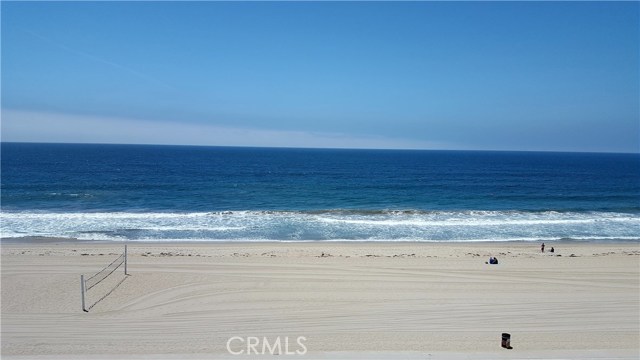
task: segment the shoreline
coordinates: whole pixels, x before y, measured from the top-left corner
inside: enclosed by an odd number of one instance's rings
[[[208,239],[198,240],[106,240],[82,239],[67,237],[26,236],[24,237],[0,237],[0,245],[5,244],[26,244],[30,243],[37,244],[58,243],[63,244],[84,243],[107,244],[186,244],[190,245],[207,244],[306,244],[424,244],[539,244],[543,243],[548,244],[633,244],[640,245],[640,237],[631,239],[588,239],[590,240],[562,238],[555,240],[439,240],[347,240],[343,239],[331,240],[212,240]]]
[[[140,255],[144,257],[146,249],[181,249],[185,254],[176,252],[175,256],[190,256],[224,257],[242,253],[246,255],[262,256],[266,253],[261,251],[267,249],[270,255],[292,258],[313,257],[324,254],[328,257],[339,256],[348,258],[356,256],[367,257],[406,257],[410,255],[414,258],[447,258],[472,256],[533,257],[586,257],[618,254],[629,255],[640,255],[640,241],[614,241],[600,242],[566,241],[545,242],[546,251],[541,253],[540,246],[543,242],[515,241],[449,242],[393,241],[195,241],[191,242],[175,241],[120,241],[84,240],[65,238],[49,238],[33,237],[15,241],[0,240],[0,247],[3,255],[16,255],[18,249],[45,249],[43,255],[51,254],[53,249],[63,250],[55,253],[62,256],[75,255],[76,249],[99,253],[105,249],[117,250],[127,245],[132,256]],[[553,254],[549,251],[552,247],[556,250]],[[378,251],[374,254],[367,253]],[[189,249],[192,254],[188,255]]]

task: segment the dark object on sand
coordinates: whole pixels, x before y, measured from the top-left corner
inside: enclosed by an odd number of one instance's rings
[[[504,348],[508,349],[512,349],[512,347],[510,345],[510,339],[511,335],[508,333],[502,333],[502,339],[501,346]]]
[[[490,257],[489,262],[487,263],[492,264],[498,264],[498,259],[494,257]]]
[[[554,247],[551,247],[550,252],[550,253],[554,253]]]

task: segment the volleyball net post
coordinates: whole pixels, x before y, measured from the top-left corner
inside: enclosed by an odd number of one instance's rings
[[[81,291],[82,305],[82,309],[84,312],[88,312],[87,308],[86,310],[85,299],[85,284],[84,275],[81,274],[80,276],[81,284]]]
[[[124,247],[124,252],[108,265],[99,271],[86,278],[84,274],[80,274],[81,290],[82,311],[86,312],[99,302],[101,301],[120,285],[128,275],[127,259],[128,261],[127,244]],[[123,266],[125,277],[114,287],[101,298],[91,305],[87,306],[86,297],[87,292],[106,279],[116,271],[121,266]]]

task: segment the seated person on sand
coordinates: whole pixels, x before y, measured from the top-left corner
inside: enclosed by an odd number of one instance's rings
[[[489,262],[486,264],[498,264],[498,262],[497,258],[493,257],[490,257]]]

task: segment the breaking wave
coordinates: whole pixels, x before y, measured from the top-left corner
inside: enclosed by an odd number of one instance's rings
[[[87,240],[170,241],[426,241],[546,241],[571,239],[588,241],[609,240],[640,240],[640,213],[599,212],[517,211],[478,211],[368,210],[331,209],[307,211],[235,211],[213,212],[72,212],[6,211],[1,214],[2,238],[37,237],[60,237]]]

